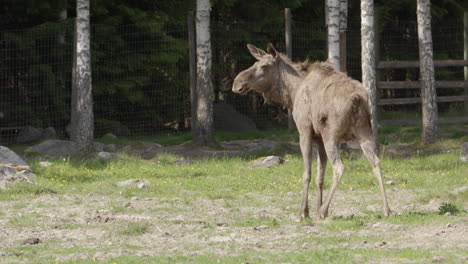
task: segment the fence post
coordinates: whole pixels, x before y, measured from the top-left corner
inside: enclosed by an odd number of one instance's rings
[[[468,13],[466,10],[464,13],[464,60],[468,60]],[[467,81],[468,79],[468,68],[466,65],[464,68],[464,80]],[[465,114],[468,114],[468,102],[466,99],[464,102]],[[468,96],[468,86],[467,88],[465,83],[464,94],[466,96]]]
[[[291,12],[290,8],[285,8],[284,12],[285,28],[285,38],[286,52],[288,57],[292,59],[292,42],[291,21]],[[295,127],[295,125],[292,113],[292,109],[288,109],[288,130],[292,131]]]
[[[197,129],[196,130],[197,122],[197,115],[196,111],[197,107],[197,97],[196,88],[197,78],[196,63],[197,65],[196,58],[196,46],[195,35],[196,33],[194,19],[194,14],[193,10],[188,12],[187,21],[188,38],[189,60],[190,82],[191,113],[191,131],[194,139],[195,138]]]

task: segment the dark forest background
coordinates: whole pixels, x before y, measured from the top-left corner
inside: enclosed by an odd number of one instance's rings
[[[122,124],[129,128],[132,134],[145,134],[166,129],[187,129],[187,119],[190,114],[188,45],[187,40],[187,13],[195,8],[196,0],[100,0],[91,2],[93,98],[94,96],[97,135]],[[76,3],[72,0],[2,0],[0,4],[0,110],[3,116],[0,126],[9,127],[31,125],[41,127],[52,126],[62,131],[69,122],[70,111],[71,71],[73,48],[73,29]],[[269,42],[273,42],[279,49],[284,51],[284,8],[291,8],[293,20],[293,59],[324,60],[325,56],[324,0],[214,0],[212,4],[213,85],[215,92],[215,102],[226,102],[253,119],[261,129],[287,123],[285,112],[277,106],[266,104],[257,96],[240,97],[229,92],[234,75],[253,62],[245,47],[247,42],[263,47]],[[416,22],[416,0],[381,0],[375,2],[379,18],[380,57],[385,60],[418,60]],[[468,1],[456,0],[431,0],[435,59],[463,59],[463,12],[468,10]],[[360,1],[349,0],[348,17],[348,74],[360,80]],[[387,80],[417,80],[419,72],[415,69],[383,73],[380,78]],[[463,77],[463,69],[436,70],[436,79],[459,80]],[[405,94],[382,94],[390,97],[417,95],[419,91],[398,91]]]

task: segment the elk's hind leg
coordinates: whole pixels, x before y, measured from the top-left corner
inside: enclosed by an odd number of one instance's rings
[[[360,144],[363,152],[372,167],[373,173],[377,180],[379,184],[381,194],[383,202],[383,215],[387,217],[391,214],[391,211],[388,205],[385,189],[381,173],[380,161],[374,151],[375,144],[369,139],[360,139]]]
[[[301,218],[309,218],[308,194],[311,177],[311,173],[312,151],[312,135],[310,129],[304,130],[299,129],[300,133],[300,146],[302,154],[304,164],[303,179],[303,188],[302,197],[301,210],[300,212]]]
[[[317,202],[317,216],[320,216],[320,211],[322,204],[323,185],[324,181],[324,175],[326,167],[327,161],[327,156],[324,145],[322,141],[318,141],[317,144],[317,171],[316,180]]]
[[[333,140],[328,140],[324,139],[324,144],[327,156],[332,166],[333,170],[333,182],[328,193],[325,203],[321,206],[319,218],[324,218],[328,216],[328,210],[333,196],[339,183],[344,172],[345,168],[340,156],[337,142]]]

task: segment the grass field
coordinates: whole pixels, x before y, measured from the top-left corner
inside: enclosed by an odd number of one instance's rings
[[[53,164],[48,167],[38,166],[39,159],[29,161],[36,175],[36,184],[18,184],[6,190],[0,190],[0,263],[466,263],[468,259],[468,190],[459,188],[468,185],[468,164],[459,161],[461,143],[468,140],[466,133],[453,132],[450,136],[430,148],[417,145],[420,128],[416,127],[388,127],[381,130],[380,141],[385,144],[412,143],[421,150],[414,155],[402,157],[391,157],[382,152],[382,168],[385,182],[392,181],[391,185],[386,186],[393,215],[388,218],[381,218],[381,203],[377,185],[367,162],[355,154],[346,154],[344,161],[347,169],[331,206],[330,217],[324,220],[310,219],[301,221],[298,216],[302,185],[302,160],[299,154],[287,148],[277,150],[286,160],[284,164],[270,169],[250,168],[249,161],[267,153],[232,158],[195,160],[191,163],[177,166],[173,163],[181,158],[167,153],[148,160],[119,152],[125,160],[115,161],[85,160],[78,158],[47,159]],[[268,138],[284,142],[297,141],[297,134],[284,131],[272,131],[237,134],[217,134],[217,140]],[[190,134],[177,134],[143,139],[164,144],[178,144],[190,140]],[[146,188],[140,189],[135,186],[120,186],[116,183],[129,179],[141,179],[149,182]],[[312,183],[310,200],[311,212],[315,210],[315,191]],[[112,143],[131,144],[136,139],[120,139]],[[328,166],[325,180],[327,189],[331,179],[331,170]],[[40,238],[37,244],[24,243],[29,238]],[[443,127],[443,132],[450,132],[452,127]]]

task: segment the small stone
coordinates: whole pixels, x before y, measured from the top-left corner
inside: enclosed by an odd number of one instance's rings
[[[350,191],[354,191],[355,190],[354,187],[350,187],[349,190]]]
[[[433,256],[435,257],[431,258],[431,262],[434,263],[446,262],[447,260],[446,258],[439,256]]]
[[[113,153],[101,151],[97,153],[97,157],[98,159],[107,160],[122,160],[122,158],[117,155]]]
[[[310,245],[309,243],[305,243],[301,245],[301,248],[303,249],[307,249],[311,246]]]
[[[368,242],[369,241],[365,240],[364,239],[363,244],[367,244]]]
[[[384,184],[389,185],[395,185],[396,183],[395,182],[391,180],[392,181],[388,181]]]
[[[28,244],[32,245],[41,243],[41,240],[38,238],[30,238],[25,240],[24,239],[23,244]]]
[[[131,200],[134,201],[140,200],[140,198],[138,197],[131,197]]]
[[[464,162],[462,163],[468,162],[468,156],[464,156],[459,158],[460,162]]]
[[[449,222],[446,226],[447,228],[452,227],[454,227],[454,225],[450,223]]]
[[[183,159],[178,161],[177,161],[173,164],[176,165],[185,165],[192,164],[194,163],[190,160],[187,160]]]
[[[267,225],[262,225],[252,228],[257,231],[262,230],[268,229],[271,228]]]
[[[142,183],[138,184],[137,187],[138,189],[142,189],[146,188],[146,184]]]
[[[131,204],[132,203],[128,202],[123,206],[128,207],[132,206],[131,205]]]
[[[44,167],[48,167],[52,165],[52,163],[47,161],[42,161],[38,163],[39,166]]]
[[[452,216],[452,213],[451,212],[447,212],[443,215],[446,216]]]

